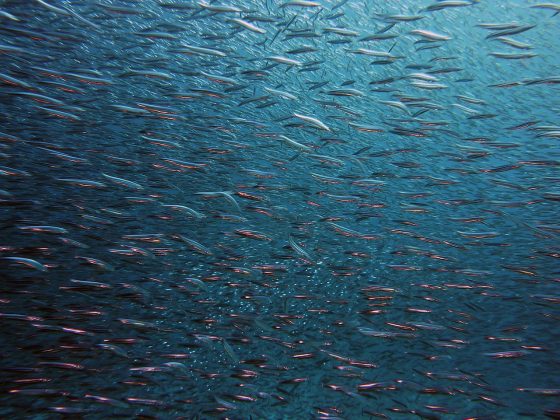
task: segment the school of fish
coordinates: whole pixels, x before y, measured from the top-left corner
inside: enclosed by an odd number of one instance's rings
[[[560,3],[529,0],[252,0],[0,0],[0,418],[271,419],[487,419],[560,418]]]

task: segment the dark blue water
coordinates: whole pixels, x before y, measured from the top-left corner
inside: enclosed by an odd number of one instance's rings
[[[560,3],[515,0],[501,1],[264,1],[220,3],[174,0],[26,1],[0,1],[0,418],[106,418],[351,419],[385,418],[466,419],[560,418],[559,313],[560,89]]]

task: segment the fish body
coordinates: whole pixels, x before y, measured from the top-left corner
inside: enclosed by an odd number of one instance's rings
[[[325,124],[316,118],[296,113],[294,113],[293,116],[307,123],[316,128],[321,129],[319,130],[331,131],[329,127]]]

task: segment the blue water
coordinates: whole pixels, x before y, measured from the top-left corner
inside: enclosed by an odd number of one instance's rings
[[[501,1],[264,1],[219,3],[172,0],[0,1],[0,379],[0,418],[106,418],[353,419],[384,418],[467,419],[560,418],[559,313],[560,89],[560,3],[515,0]]]

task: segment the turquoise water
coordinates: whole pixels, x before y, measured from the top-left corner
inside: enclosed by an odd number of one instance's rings
[[[560,4],[531,1],[264,1],[219,3],[172,0],[28,1],[0,1],[0,335],[0,418],[96,418],[363,419],[375,418],[480,419],[560,418],[559,289],[559,66]]]

